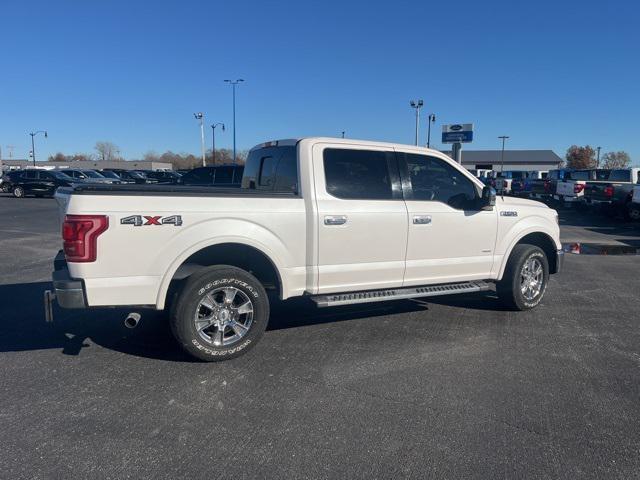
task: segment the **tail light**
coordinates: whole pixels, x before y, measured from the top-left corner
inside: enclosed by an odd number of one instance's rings
[[[508,188],[508,182],[509,181],[505,180],[503,182],[503,188],[506,189]]]
[[[551,189],[551,182],[547,180],[545,180],[544,183],[544,191],[548,193]]]
[[[96,260],[97,256],[97,237],[108,229],[108,217],[104,215],[66,215],[62,228],[63,246],[64,251],[67,261],[74,262],[92,262]]]
[[[613,197],[614,193],[614,187],[609,185],[604,188],[604,195],[608,197]]]
[[[585,186],[584,184],[575,184],[574,186],[574,190],[573,190],[575,194],[581,193],[584,190]]]

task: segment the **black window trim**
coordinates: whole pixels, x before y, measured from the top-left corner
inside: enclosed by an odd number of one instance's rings
[[[347,148],[340,146],[335,146],[331,145],[322,149],[322,162],[325,185],[325,191],[329,196],[345,201],[404,201],[403,193],[397,155],[394,149],[386,150],[366,148]],[[335,195],[328,191],[326,172],[324,166],[325,157],[324,156],[326,150],[338,150],[361,151],[384,152],[382,153],[391,154],[387,158],[387,169],[391,185],[391,198],[384,199],[378,198],[373,199],[367,198],[345,198]]]
[[[402,187],[405,201],[435,202],[440,203],[456,210],[465,211],[478,211],[476,210],[462,210],[451,206],[440,200],[429,200],[415,199],[413,193],[413,189],[411,180],[405,155],[409,154],[413,154],[435,159],[442,162],[449,164],[446,160],[434,155],[408,151],[396,151],[396,156],[399,166],[402,179]],[[459,169],[461,173],[473,186],[476,193],[476,199],[481,198],[481,191],[479,191],[479,187],[463,170]],[[454,165],[449,165],[453,168],[457,168]]]

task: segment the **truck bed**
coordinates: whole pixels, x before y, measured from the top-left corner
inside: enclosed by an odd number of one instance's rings
[[[262,190],[246,189],[229,187],[191,186],[163,184],[89,184],[85,185],[75,184],[73,187],[59,188],[58,191],[65,194],[84,195],[104,195],[127,196],[169,196],[167,197],[186,196],[237,197],[267,197],[271,198],[276,197],[299,197],[298,192],[271,192]]]

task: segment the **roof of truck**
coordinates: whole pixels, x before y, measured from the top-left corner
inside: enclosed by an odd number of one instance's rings
[[[406,144],[357,139],[334,137],[299,137],[301,138],[280,139],[261,143],[252,148],[253,149],[275,146],[294,146],[299,142],[305,140],[311,140],[317,142],[335,143],[349,145],[364,145],[390,147],[415,150],[429,151],[441,153],[437,150],[424,147]]]

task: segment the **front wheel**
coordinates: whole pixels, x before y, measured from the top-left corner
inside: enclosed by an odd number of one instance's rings
[[[13,189],[13,193],[14,197],[19,198],[23,198],[25,194],[23,187],[17,186]]]
[[[255,345],[265,331],[269,316],[269,302],[263,286],[253,275],[236,267],[221,265],[207,268],[191,276],[181,290],[171,316],[171,328],[174,336],[183,349],[193,357],[206,361],[221,361],[239,356]]]
[[[497,283],[497,292],[502,302],[508,307],[515,310],[527,310],[536,307],[543,298],[549,278],[549,270],[548,261],[543,250],[537,246],[525,244],[519,244],[514,247],[507,264],[502,280]]]

